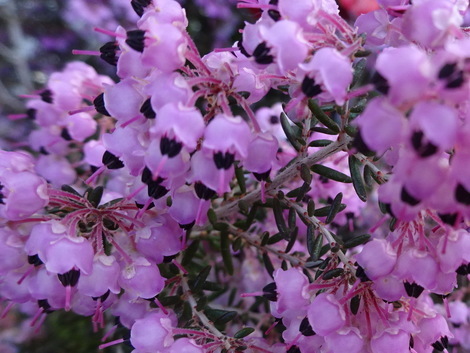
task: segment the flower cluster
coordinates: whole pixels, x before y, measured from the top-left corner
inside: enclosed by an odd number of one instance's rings
[[[137,19],[135,28],[94,29],[110,38],[95,52],[75,51],[98,56],[117,70],[117,82],[76,61],[50,76],[45,88],[30,95],[25,114],[11,115],[11,119],[32,119],[36,128],[28,137],[27,150],[0,151],[0,296],[7,301],[3,316],[15,305],[32,313],[31,326],[40,327],[47,315],[63,310],[90,317],[95,331],[107,328],[101,349],[120,343],[132,345],[134,353],[213,352],[262,352],[369,353],[450,351],[451,347],[468,347],[467,277],[470,273],[470,237],[467,226],[470,202],[468,162],[470,75],[468,29],[462,27],[468,0],[378,1],[380,8],[359,17],[354,27],[341,17],[336,1],[239,0],[236,7],[258,12],[255,22],[246,22],[233,46],[214,50],[202,57],[187,30],[189,22],[184,7],[174,0],[132,0],[129,5]]]

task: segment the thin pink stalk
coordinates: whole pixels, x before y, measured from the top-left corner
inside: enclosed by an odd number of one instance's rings
[[[100,33],[114,37],[124,38],[128,38],[125,35],[121,34],[119,34],[115,32],[101,28],[97,27],[95,27],[94,30],[95,31],[99,33]]]
[[[99,56],[102,54],[98,51],[85,50],[81,50],[73,49],[72,52],[73,55],[84,55],[95,56]]]
[[[111,346],[123,343],[125,340],[122,338],[103,344],[99,345],[98,349],[99,348],[101,350]]]

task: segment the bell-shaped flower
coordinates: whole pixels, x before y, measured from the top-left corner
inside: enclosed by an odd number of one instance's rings
[[[396,105],[405,105],[414,103],[424,96],[428,88],[431,79],[432,69],[426,52],[413,45],[409,45],[396,48],[385,48],[379,55],[376,62],[376,69],[384,79],[385,78],[389,86],[388,94],[391,104]]]
[[[28,171],[20,172],[15,172],[4,170],[0,176],[0,216],[8,220],[18,220],[26,218],[30,216],[48,204],[49,198],[47,192],[47,184],[45,180],[34,173]]]
[[[100,297],[105,294],[108,290],[116,294],[120,293],[120,288],[118,284],[118,280],[120,273],[120,267],[116,260],[113,256],[99,255],[94,258],[92,272],[87,275],[81,275],[80,280],[77,286],[78,290],[84,295],[92,297]]]
[[[404,134],[405,120],[403,114],[392,105],[384,98],[376,98],[371,100],[364,111],[354,122],[360,127],[360,134],[367,147],[375,151],[380,155],[390,148],[398,145],[401,141]]]
[[[144,97],[140,91],[141,89],[139,83],[135,80],[131,78],[127,78],[114,85],[106,85],[104,93],[104,101],[105,107],[111,116],[115,118],[122,123],[123,123],[131,119],[140,114],[140,109],[144,101]]]
[[[366,274],[372,281],[390,274],[395,266],[397,258],[397,254],[388,242],[383,239],[374,239],[366,244],[365,244],[361,252],[356,257],[358,263],[364,270]]]
[[[403,252],[398,259],[394,274],[405,281],[413,282],[427,289],[433,288],[436,283],[436,278],[438,270],[438,265],[433,256],[426,252],[415,249],[409,249]]]
[[[132,345],[139,353],[154,352],[159,352],[164,350],[172,345],[174,341],[172,331],[172,323],[169,317],[160,312],[154,312],[148,314],[143,318],[136,320],[131,329],[130,336],[130,341]]]
[[[59,188],[63,185],[71,185],[75,182],[77,175],[76,171],[71,165],[69,161],[64,157],[59,156],[52,154],[47,155],[40,155],[37,160],[36,171],[49,182],[52,186]]]
[[[415,3],[405,12],[403,19],[402,31],[403,35],[411,41],[418,43],[422,46],[428,48],[436,48],[442,46],[446,41],[452,37],[455,31],[459,30],[464,18],[459,12],[459,8],[455,1],[440,1],[426,0]]]
[[[232,117],[225,114],[217,114],[208,125],[204,134],[203,148],[216,152],[232,153],[238,159],[243,159],[247,157],[249,143],[251,139],[251,132],[247,123],[239,116]]]
[[[325,47],[316,51],[310,61],[305,64],[300,64],[300,68],[305,72],[305,79],[313,80],[319,87],[315,95],[320,99],[328,101],[334,100],[338,105],[342,105],[345,101],[349,85],[352,83],[353,75],[352,66],[350,60],[334,48]]]
[[[43,261],[47,270],[54,273],[63,274],[73,269],[77,269],[84,274],[90,274],[92,271],[94,252],[93,248],[90,242],[83,237],[74,237],[68,236],[64,232],[59,239],[52,242],[45,248],[45,258]]]
[[[301,27],[296,22],[288,20],[280,20],[269,28],[265,27],[260,27],[260,35],[266,40],[267,44],[271,49],[271,54],[275,56],[274,62],[278,65],[281,74],[285,74],[289,71],[296,69],[298,65],[303,62],[306,58],[309,50],[309,46],[303,35]]]
[[[149,77],[149,84],[145,86],[143,90],[145,94],[149,95],[151,98],[151,107],[158,113],[161,107],[162,107],[168,103],[176,103],[181,102],[182,104],[186,104],[193,93],[187,82],[183,76],[177,72],[166,73],[155,71]]]
[[[291,268],[286,271],[279,269],[274,272],[274,280],[276,284],[277,300],[274,304],[275,309],[274,316],[279,317],[288,317],[292,318],[305,315],[307,309],[309,305],[309,300],[306,291],[306,286],[308,286],[308,279],[302,272],[295,268]]]
[[[410,338],[410,334],[398,328],[393,327],[391,328],[387,328],[383,330],[379,330],[375,336],[371,339],[370,343],[371,353],[390,353],[405,352],[409,351]]]
[[[325,337],[325,341],[332,353],[341,353],[345,352],[352,353],[359,353],[363,352],[364,340],[361,334],[357,328],[353,327],[345,327],[330,334]]]
[[[138,251],[150,261],[157,264],[162,263],[165,256],[171,256],[176,254],[182,250],[181,236],[183,235],[183,231],[175,221],[167,214],[163,214],[146,227],[137,230],[136,235],[136,246]]]
[[[243,164],[246,170],[251,172],[260,174],[269,171],[272,167],[273,162],[275,161],[277,152],[279,145],[278,141],[273,135],[268,133],[264,133],[256,136],[250,143],[248,147],[248,155]]]
[[[174,139],[178,142],[181,142],[186,148],[190,152],[196,148],[198,140],[203,134],[205,125],[201,113],[195,107],[187,107],[180,103],[169,103],[158,109],[155,125],[151,127],[150,131],[151,135],[158,137],[163,137],[165,136],[170,139]]]
[[[186,40],[180,29],[173,25],[159,22],[153,17],[149,17],[145,24],[146,29],[145,32],[145,47],[142,54],[142,62],[145,66],[159,69],[163,72],[171,72],[176,70],[183,66],[185,62],[185,55],[187,48]]]
[[[73,140],[83,142],[87,138],[94,134],[96,131],[97,123],[90,114],[82,112],[83,113],[78,113],[71,115],[67,118],[67,130]]]
[[[308,308],[308,320],[314,331],[321,336],[326,336],[340,329],[345,325],[346,319],[346,315],[342,306],[338,301],[333,294],[323,293],[317,295]]]
[[[139,297],[145,299],[154,297],[161,292],[164,287],[164,281],[157,266],[152,264],[143,257],[136,258],[133,263],[125,266],[121,273],[119,280],[119,285],[123,288],[135,299]]]

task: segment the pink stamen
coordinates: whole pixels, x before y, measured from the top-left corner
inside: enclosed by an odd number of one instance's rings
[[[198,207],[196,215],[195,222],[196,225],[200,225],[200,223],[202,212],[202,208],[204,204],[205,200],[204,199],[200,199],[198,206]]]
[[[130,200],[132,199],[139,193],[147,187],[147,185],[145,184],[143,184],[126,197],[126,200]]]
[[[156,168],[152,175],[152,179],[155,181],[156,181],[162,169],[163,169],[165,165],[168,160],[168,155],[163,155]]]
[[[262,180],[260,184],[261,184],[261,199],[262,203],[266,203],[266,190],[265,185],[266,187],[266,181]]]
[[[47,316],[45,315],[41,315],[35,330],[34,329],[34,334],[38,334],[41,327],[45,320]]]
[[[168,315],[168,311],[166,309],[162,304],[156,297],[154,300],[154,302],[162,311],[165,315]]]
[[[443,301],[446,312],[447,318],[450,319],[451,317],[450,307],[449,305],[448,298],[443,298]]]
[[[0,316],[1,319],[5,318],[6,316],[9,312],[13,306],[14,304],[14,302],[9,302],[2,312]]]
[[[34,269],[34,265],[31,265],[29,269],[23,274],[17,282],[17,283],[19,286],[30,273],[31,275],[31,273]]]
[[[188,274],[188,271],[178,262],[174,259],[173,258],[172,263],[177,267],[178,267],[183,274]]]
[[[242,293],[240,296],[243,298],[248,297],[263,296],[265,293],[262,291],[257,291],[259,292],[246,293]]]
[[[40,306],[34,315],[31,322],[30,323],[30,327],[34,327],[36,323],[43,313],[44,309],[41,307]]]
[[[219,173],[218,184],[217,192],[220,196],[221,195],[224,193],[225,179],[225,169],[221,169],[217,172]]]
[[[374,88],[375,87],[371,84],[368,84],[348,93],[346,99],[348,100],[365,94],[373,90]]]
[[[95,27],[94,30],[95,31],[99,33],[100,33],[114,37],[124,38],[125,39],[127,38],[126,35],[120,34],[117,33],[112,31],[97,27]]]
[[[111,341],[107,343],[99,345],[99,347],[97,347],[101,350],[111,346],[123,343],[125,341],[122,337],[121,339],[116,339],[118,340]]]
[[[72,287],[68,285],[68,286],[65,287],[65,308],[64,306],[65,311],[70,311],[71,309],[72,291]]]
[[[69,115],[73,115],[78,113],[91,111],[95,110],[95,107],[93,106],[86,106],[88,107],[84,107],[76,110],[70,111],[68,113]]]
[[[237,8],[260,9],[261,10],[277,10],[277,6],[266,4],[247,3],[238,3],[237,6]]]
[[[134,122],[140,120],[138,119],[142,119],[144,117],[141,115],[139,115],[121,124],[121,127],[124,128]]]
[[[266,330],[264,334],[267,336],[278,324],[281,321],[274,321],[272,325],[271,323],[271,326]]]
[[[28,98],[39,99],[42,97],[39,95],[27,94],[23,94],[18,96],[21,98]]]
[[[213,51],[217,53],[220,52],[232,52],[237,51],[240,49],[236,47],[228,47],[226,48],[217,48]]]
[[[9,114],[11,115],[7,115],[7,118],[14,121],[15,120],[23,119],[24,118],[28,118],[28,115],[26,114]]]
[[[85,182],[88,186],[89,185],[95,181],[106,169],[106,166],[103,165],[92,174]]]
[[[73,55],[86,55],[95,56],[99,56],[102,54],[98,51],[85,50],[81,50],[73,49],[72,52]]]
[[[102,336],[101,342],[103,342],[109,337],[114,334],[114,333],[118,327],[118,325],[114,325],[108,332],[107,331],[103,337]]]
[[[370,228],[369,232],[374,232],[388,219],[388,215],[384,215],[372,228]]]

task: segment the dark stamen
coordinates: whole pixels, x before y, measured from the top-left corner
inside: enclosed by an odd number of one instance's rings
[[[232,165],[233,164],[235,155],[231,153],[227,152],[223,153],[224,152],[218,152],[214,154],[213,158],[217,169],[223,169],[228,170]]]
[[[162,155],[168,155],[169,158],[172,158],[179,154],[182,148],[183,144],[173,139],[170,139],[166,136],[161,138],[160,143],[160,148]]]
[[[156,114],[152,107],[150,98],[148,98],[143,104],[140,109],[140,112],[148,119],[154,119],[156,118]]]
[[[144,46],[145,35],[145,31],[141,30],[132,30],[127,32],[127,38],[125,42],[133,49],[140,52],[143,52],[145,45]]]

